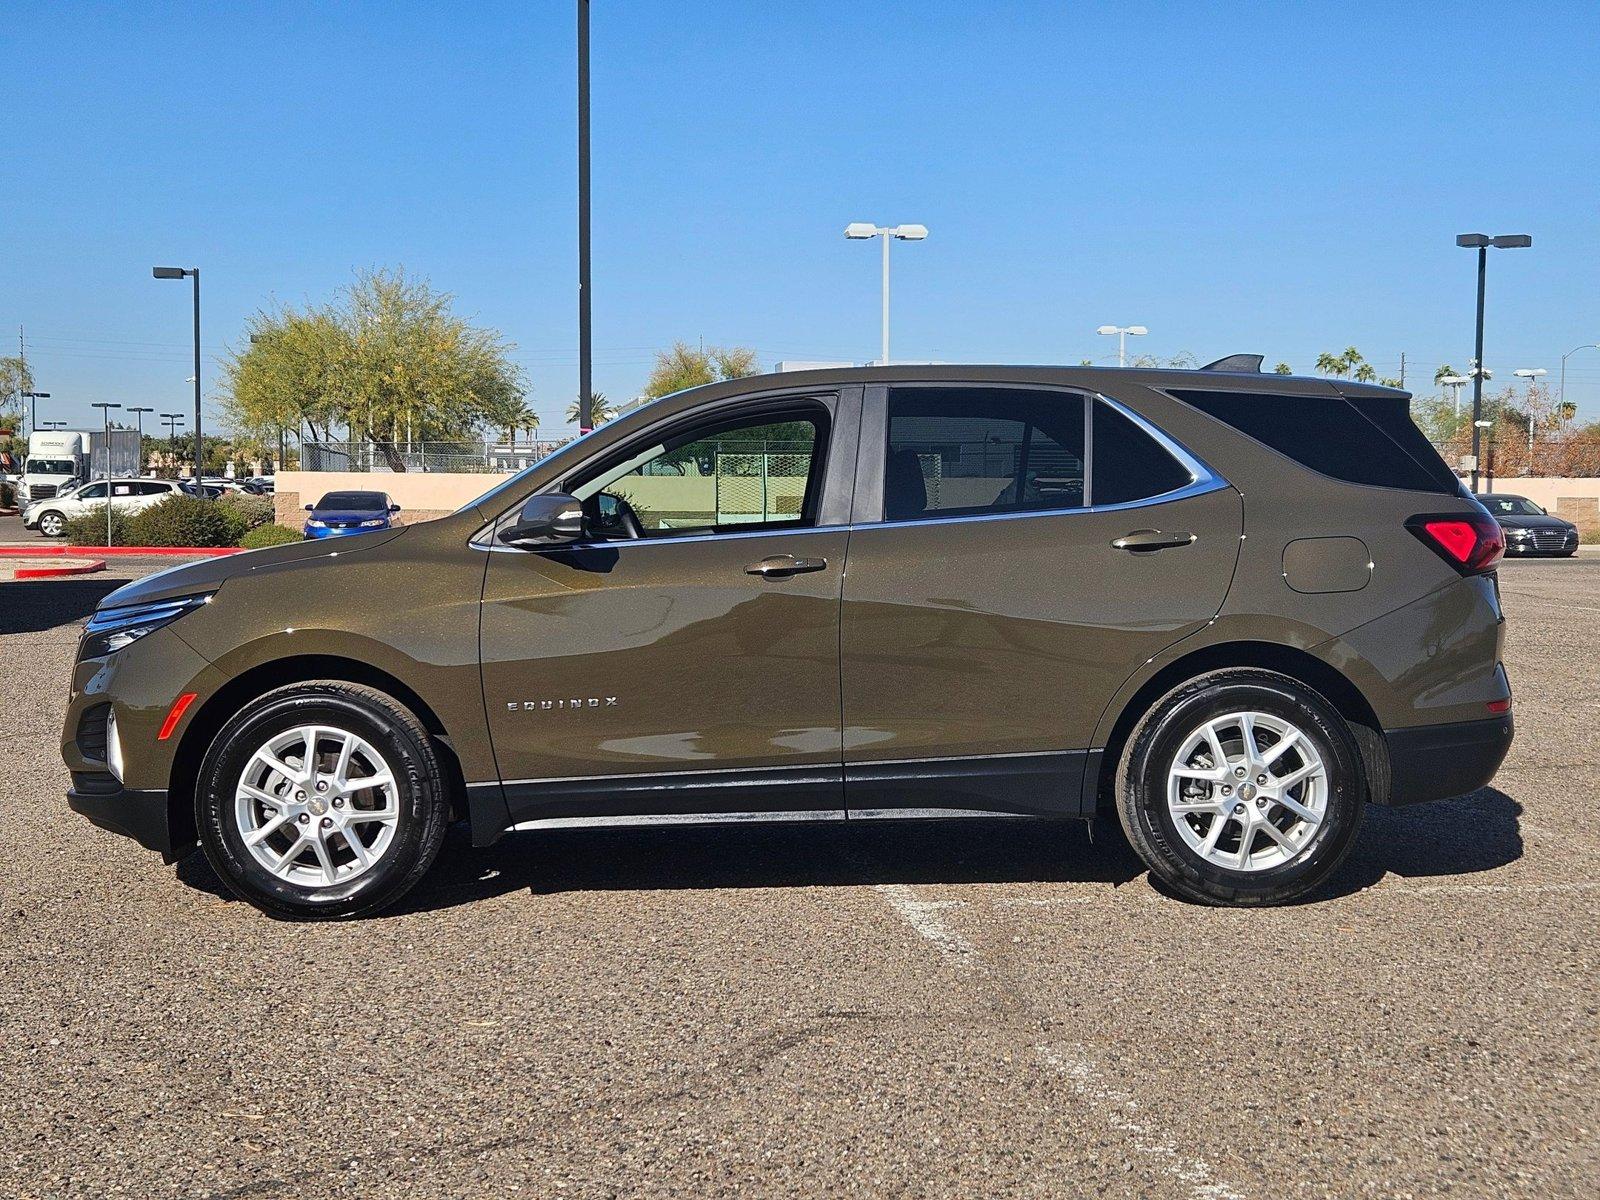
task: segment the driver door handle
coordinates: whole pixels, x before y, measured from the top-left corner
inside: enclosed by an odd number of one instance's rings
[[[1110,544],[1114,548],[1131,552],[1150,552],[1168,548],[1187,546],[1196,541],[1196,535],[1188,532],[1166,532],[1146,529],[1131,532],[1114,540]]]
[[[778,555],[763,559],[746,567],[745,573],[755,575],[759,575],[765,578],[785,578],[797,574],[824,570],[827,566],[827,560],[823,558],[799,558],[789,555]]]

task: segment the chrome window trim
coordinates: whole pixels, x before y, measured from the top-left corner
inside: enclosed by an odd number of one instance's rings
[[[848,532],[852,527],[845,525],[812,526],[802,525],[791,529],[781,528],[767,528],[745,532],[716,532],[636,539],[581,541],[526,548],[474,540],[468,547],[490,553],[544,553],[581,550],[667,545],[694,542],[740,540],[762,537]]]

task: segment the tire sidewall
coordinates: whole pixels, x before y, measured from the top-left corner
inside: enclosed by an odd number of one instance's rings
[[[419,858],[431,859],[442,833],[440,814],[443,790],[432,750],[394,713],[331,688],[308,685],[266,695],[231,719],[213,740],[196,785],[196,823],[204,851],[214,867],[236,893],[274,916],[333,917],[379,908],[413,883]],[[348,731],[367,741],[385,757],[397,783],[399,815],[391,842],[379,863],[355,878],[332,886],[310,889],[276,877],[256,860],[244,843],[233,811],[236,786],[250,758],[270,738],[291,728],[312,723]]]
[[[1366,789],[1359,751],[1342,717],[1323,698],[1290,680],[1259,671],[1226,679],[1200,680],[1167,696],[1138,730],[1119,781],[1125,791],[1124,817],[1138,823],[1137,838],[1156,858],[1150,864],[1161,878],[1185,892],[1214,902],[1269,903],[1290,899],[1317,885],[1342,862],[1360,825]],[[1307,847],[1289,863],[1254,872],[1235,871],[1206,860],[1185,843],[1167,806],[1168,773],[1184,740],[1205,721],[1237,711],[1259,711],[1288,721],[1312,742],[1327,771],[1328,797],[1323,820]]]
[[[59,537],[65,534],[65,519],[58,513],[52,511],[41,515],[38,525],[41,532],[48,537]],[[55,529],[49,528],[54,523]]]

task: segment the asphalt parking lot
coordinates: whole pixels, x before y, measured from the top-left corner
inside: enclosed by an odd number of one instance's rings
[[[273,922],[227,897],[201,858],[173,867],[68,812],[56,743],[76,630],[97,598],[140,567],[119,563],[92,579],[0,584],[0,709],[9,731],[0,748],[0,1195],[35,1196],[1123,1196],[1227,1198],[1347,1196],[1592,1196],[1600,1192],[1600,996],[1596,968],[1600,907],[1600,557],[1589,547],[1576,560],[1508,562],[1502,573],[1519,738],[1494,787],[1458,801],[1370,814],[1355,854],[1325,893],[1287,910],[1223,911],[1185,905],[1154,890],[1114,830],[1027,824],[524,834],[477,853],[458,834],[399,914],[330,928]]]

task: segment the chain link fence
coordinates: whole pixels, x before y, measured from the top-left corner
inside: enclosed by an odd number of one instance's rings
[[[1484,431],[1480,439],[1479,472],[1509,478],[1524,477],[1587,478],[1600,477],[1600,439],[1586,434],[1547,433],[1536,429],[1531,440],[1526,432],[1500,424]],[[1470,472],[1471,436],[1467,434],[1433,444],[1448,465],[1460,475]]]

